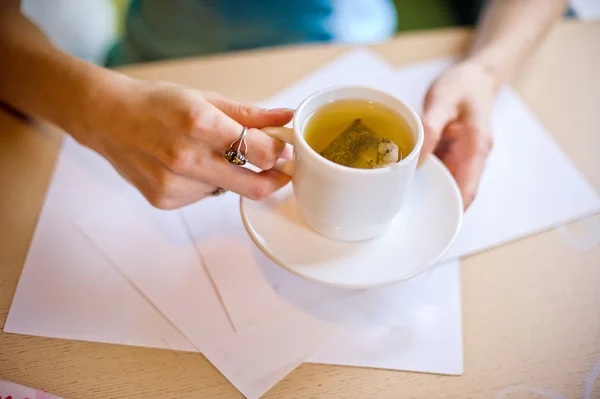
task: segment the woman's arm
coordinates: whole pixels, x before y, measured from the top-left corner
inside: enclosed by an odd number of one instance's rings
[[[20,12],[20,0],[2,0],[0,6],[0,101],[4,102],[26,114],[47,120],[57,125],[71,134],[78,140],[85,142],[87,133],[94,130],[94,117],[100,115],[103,108],[110,106],[106,99],[117,94],[120,86],[130,79],[121,74],[106,70],[65,53],[53,46],[43,33]]]
[[[515,73],[518,68],[533,51],[551,27],[563,15],[569,0],[494,0],[489,2],[485,9],[476,33],[475,40],[470,50],[468,58],[482,66],[486,71],[494,76],[500,84],[507,82]]]

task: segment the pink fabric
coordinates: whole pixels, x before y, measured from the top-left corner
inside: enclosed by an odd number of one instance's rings
[[[58,397],[32,388],[21,385],[13,383],[6,381],[0,380],[0,399],[62,399]]]

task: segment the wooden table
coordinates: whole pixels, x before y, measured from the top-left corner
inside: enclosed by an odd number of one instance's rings
[[[600,356],[600,216],[596,215],[565,227],[571,235],[585,234],[589,223],[597,227],[586,232],[597,236],[592,248],[579,249],[568,243],[556,229],[465,259],[462,263],[465,375],[458,377],[310,364],[302,365],[267,394],[266,398],[416,398],[439,399],[495,398],[500,389],[510,385],[527,383],[552,389],[570,399],[581,398],[585,376]],[[0,332],[0,378],[31,386],[69,398],[234,398],[242,396],[199,354],[6,334]],[[557,26],[514,83],[516,89],[593,187],[600,190],[600,23],[564,22]],[[4,324],[40,210],[61,137],[60,131],[44,124],[32,124],[0,111],[0,328]],[[321,46],[253,52],[129,67],[124,71],[137,77],[166,79],[200,88],[216,90],[234,98],[254,101],[264,99],[344,52],[346,48]],[[467,46],[471,33],[464,30],[446,30],[429,33],[406,35],[372,48],[397,66],[461,52]],[[513,393],[508,399],[540,396]],[[596,383],[593,398],[600,398],[600,382]],[[256,76],[247,80],[242,73]]]

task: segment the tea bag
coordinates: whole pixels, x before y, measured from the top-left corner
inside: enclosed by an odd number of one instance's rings
[[[379,168],[399,161],[400,151],[397,144],[390,139],[381,137],[364,124],[361,119],[357,119],[327,146],[321,153],[322,156],[331,161],[344,166],[357,168],[368,169]]]

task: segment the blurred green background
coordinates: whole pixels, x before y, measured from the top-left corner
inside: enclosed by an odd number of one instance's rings
[[[398,32],[417,30],[430,29],[461,25],[469,25],[474,24],[480,8],[481,1],[474,0],[395,0],[394,1],[398,10]],[[118,11],[119,17],[119,33],[123,32],[123,24],[130,1],[131,0],[111,0],[115,5]]]

